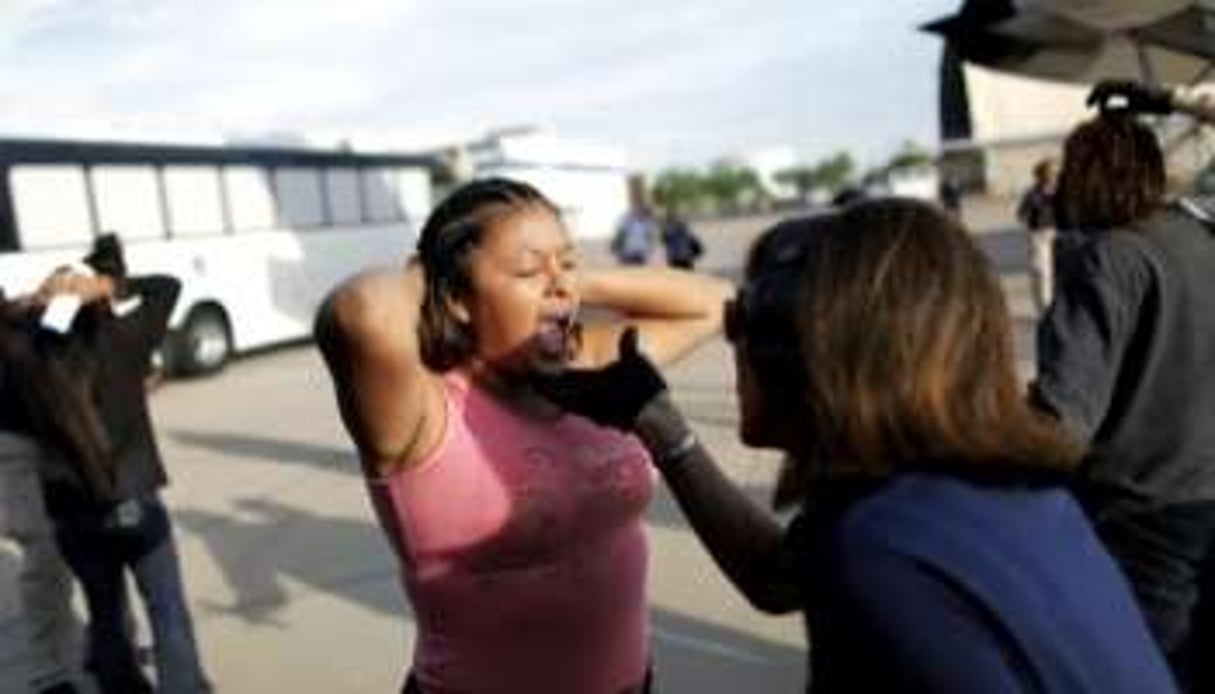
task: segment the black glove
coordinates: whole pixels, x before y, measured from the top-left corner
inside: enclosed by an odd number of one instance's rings
[[[632,430],[640,413],[647,404],[667,390],[667,384],[654,365],[639,352],[637,329],[629,326],[620,336],[618,360],[600,369],[569,369],[558,375],[536,377],[535,386],[541,393],[566,410],[584,416],[599,424],[627,431]]]
[[[1165,115],[1171,114],[1174,110],[1171,92],[1168,88],[1153,86],[1134,81],[1112,79],[1098,82],[1090,92],[1085,103],[1090,107],[1095,107],[1102,111],[1117,109],[1122,109],[1134,113]],[[1120,101],[1126,104],[1116,103]]]

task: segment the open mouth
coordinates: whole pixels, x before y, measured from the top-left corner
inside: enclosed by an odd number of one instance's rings
[[[578,342],[581,327],[577,320],[577,310],[563,310],[542,315],[536,337],[536,344],[544,356],[556,358],[568,358],[572,356]]]

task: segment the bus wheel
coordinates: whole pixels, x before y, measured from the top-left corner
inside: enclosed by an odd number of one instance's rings
[[[232,348],[231,334],[227,318],[222,310],[214,306],[199,306],[191,311],[185,323],[175,336],[173,354],[173,370],[180,375],[201,375],[215,372],[221,369],[231,356]]]

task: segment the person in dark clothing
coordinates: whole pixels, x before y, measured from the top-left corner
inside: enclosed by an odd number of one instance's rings
[[[1039,313],[1044,312],[1053,294],[1054,261],[1052,252],[1055,234],[1054,209],[1055,165],[1051,159],[1043,159],[1033,166],[1033,183],[1025,192],[1019,201],[1016,212],[1017,218],[1026,228],[1030,236],[1030,259],[1031,281],[1035,303]]]
[[[610,249],[620,264],[628,266],[643,265],[648,263],[659,233],[658,225],[651,208],[643,203],[632,207],[620,221],[610,243]]]
[[[668,266],[678,268],[691,270],[695,268],[695,264],[704,251],[703,245],[699,238],[695,235],[687,221],[675,209],[670,209],[664,217],[662,226],[661,239],[664,245]]]
[[[889,199],[855,204],[836,213],[784,222],[765,233],[750,252],[741,289],[725,310],[726,335],[734,349],[743,443],[782,450],[802,470],[801,509],[787,529],[723,475],[666,393],[666,384],[630,338],[621,341],[619,361],[601,370],[569,370],[544,380],[544,391],[573,412],[638,433],[699,537],[727,576],[757,609],[776,614],[801,609],[810,639],[810,690],[817,692],[1172,692],[1176,687],[1123,578],[1064,484],[1082,453],[1050,421],[1026,405],[1015,369],[1009,317],[997,275],[982,252],[953,216],[928,203]]]
[[[1090,445],[1077,489],[1098,531],[1129,578],[1155,636],[1168,656],[1182,686],[1193,692],[1214,692],[1215,606],[1215,382],[1211,377],[1215,344],[1215,224],[1184,200],[1166,201],[1164,155],[1153,131],[1136,121],[1136,112],[1168,109],[1168,96],[1133,84],[1121,87],[1106,83],[1093,91],[1100,114],[1077,127],[1067,138],[1055,205],[1061,228],[1070,228],[1083,242],[1060,256],[1057,294],[1038,330],[1038,375],[1030,391],[1035,404],[1060,420],[1075,439]]]
[[[122,251],[115,236],[102,236],[84,265],[56,271],[41,287],[34,305],[41,307],[62,293],[79,295],[83,305],[64,335],[43,329],[36,337],[40,368],[30,377],[37,381],[26,392],[50,391],[55,404],[34,425],[42,440],[59,443],[65,454],[49,462],[43,472],[44,494],[60,550],[84,590],[89,616],[87,666],[104,694],[128,694],[154,691],[138,664],[127,618],[124,572],[131,571],[144,602],[152,632],[158,692],[210,692],[198,655],[168,515],[158,492],[168,482],[153,433],[144,385],[151,353],[161,343],[181,284],[169,276],[127,277]]]
[[[961,184],[957,178],[951,173],[942,177],[939,184],[938,196],[941,206],[947,211],[955,216],[960,217],[962,213],[962,201],[963,193]]]

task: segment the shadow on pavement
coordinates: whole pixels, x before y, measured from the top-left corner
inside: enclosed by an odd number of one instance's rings
[[[234,596],[230,603],[200,601],[201,610],[238,618],[252,624],[277,626],[276,615],[291,600],[286,577],[321,592],[341,596],[380,614],[407,614],[403,601],[395,598],[396,592],[365,589],[371,584],[397,581],[397,564],[378,527],[366,522],[327,516],[260,497],[236,500],[234,512],[224,513],[178,508],[173,517],[177,525],[202,539]]]
[[[1028,233],[1024,229],[1013,227],[990,231],[976,238],[980,246],[987,254],[997,271],[1002,274],[1024,272],[1028,269],[1029,247]]]
[[[353,449],[338,448],[240,433],[177,430],[167,433],[168,437],[182,445],[211,450],[234,456],[278,463],[297,464],[332,472],[342,472],[361,476],[358,459]]]
[[[296,583],[383,614],[410,620],[412,613],[397,586],[397,563],[377,526],[368,522],[330,517],[262,498],[247,498],[236,501],[234,513],[224,514],[180,508],[173,514],[178,527],[201,538],[235,597],[228,603],[198,601],[199,612],[234,617],[253,627],[288,628],[277,616],[297,596],[290,595],[288,586]],[[653,609],[653,643],[657,677],[664,691],[799,691],[804,680],[805,650],[664,609]]]
[[[806,674],[806,649],[760,638],[665,610],[652,610],[652,619],[655,677],[659,692],[770,692],[791,694],[805,690]]]

